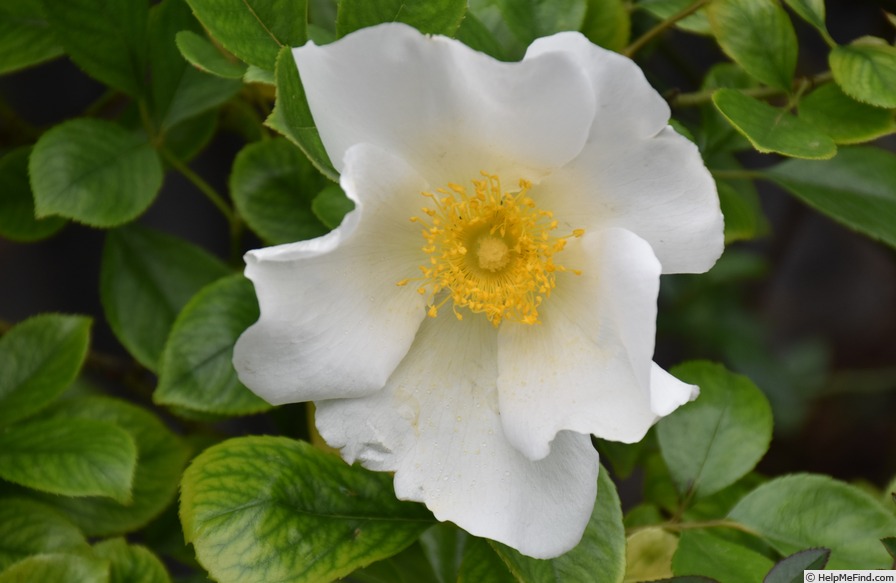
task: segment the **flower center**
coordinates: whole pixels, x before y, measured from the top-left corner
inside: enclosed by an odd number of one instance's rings
[[[568,238],[581,236],[585,231],[578,229],[565,236],[554,235],[558,225],[550,211],[538,208],[528,194],[532,184],[520,179],[518,190],[504,192],[499,177],[482,172],[483,180],[472,180],[472,192],[462,185],[451,183],[433,193],[422,192],[434,205],[422,209],[426,216],[410,218],[423,225],[422,235],[426,243],[422,249],[428,256],[428,261],[419,267],[422,276],[413,280],[422,282],[417,292],[430,296],[428,314],[433,318],[450,299],[456,318],[463,319],[459,308],[466,308],[475,313],[481,313],[496,326],[505,320],[534,324],[539,321],[538,308],[556,286],[556,272],[571,271],[554,262],[554,255],[563,249]],[[397,285],[405,285],[412,280],[401,280]]]

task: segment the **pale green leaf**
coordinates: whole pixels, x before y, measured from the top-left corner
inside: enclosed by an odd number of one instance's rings
[[[171,580],[163,564],[153,553],[143,546],[135,545],[130,545],[122,538],[104,540],[93,547],[94,555],[110,562],[110,574],[109,583],[170,583]]]
[[[863,37],[850,45],[834,47],[829,56],[829,62],[834,79],[845,93],[856,100],[879,107],[896,108],[896,47],[886,44],[883,40],[870,37]]]
[[[347,197],[342,189],[337,185],[330,185],[322,190],[312,201],[312,211],[325,226],[331,229],[338,227],[347,213],[354,209],[354,203]]]
[[[100,285],[100,291],[104,312],[111,328],[121,342],[138,361],[151,370],[155,371],[166,340],[176,316],[191,297],[205,285],[231,272],[219,259],[187,242],[169,235],[134,225],[108,232],[102,258]]]
[[[91,320],[85,317],[45,314],[33,317],[15,326],[0,338],[0,396],[0,426],[22,419],[39,411],[61,394],[74,380],[84,362],[88,349]]]
[[[868,147],[842,148],[839,155],[832,160],[821,162],[794,160],[786,161],[765,171],[763,175],[813,207],[851,228],[896,247],[896,155],[877,148]]]
[[[492,543],[495,549],[509,567],[520,583],[585,583],[593,581],[594,573],[601,572],[602,582],[618,583],[623,580],[625,572],[625,535],[619,498],[614,484],[605,469],[601,468],[598,479],[598,487],[596,503],[581,541],[575,548],[555,559],[541,560],[530,558],[503,544]]]
[[[59,215],[96,227],[111,227],[131,221],[142,213],[152,203],[162,184],[163,173],[161,163],[155,151],[144,135],[131,132],[116,124],[104,120],[83,118],[67,121],[54,127],[42,135],[34,147],[29,164],[29,169],[37,216]]]
[[[0,583],[109,583],[109,562],[84,555],[55,553],[48,553],[30,556],[14,564],[4,571],[0,572]]]
[[[279,437],[252,436],[232,439],[207,449],[194,460],[182,479],[180,514],[186,540],[194,545],[199,561],[219,583],[262,583],[272,581],[289,581],[293,583],[334,580],[360,567],[395,554],[411,544],[434,521],[423,505],[395,500],[390,476],[349,466],[337,457],[319,450],[306,443]]]
[[[838,144],[852,144],[870,141],[885,135],[896,132],[896,122],[893,111],[872,106],[856,101],[849,97],[834,83],[822,86],[803,98],[799,104],[799,117],[827,134]]]
[[[230,52],[245,62],[273,72],[279,51],[284,47],[295,47],[303,45],[307,39],[307,0],[187,0],[197,18],[217,41]]]
[[[241,275],[234,275],[213,283],[201,290],[185,307],[175,321],[163,353],[159,370],[159,384],[153,396],[155,402],[162,405],[172,405],[202,412],[226,415],[246,415],[267,410],[271,406],[247,389],[238,379],[232,364],[233,346],[242,332],[258,319],[259,312],[252,284]]]
[[[42,553],[65,552],[81,553],[90,550],[86,540],[77,527],[60,514],[48,507],[35,501],[22,498],[0,498],[0,573],[11,564],[32,555]]]
[[[766,84],[787,91],[791,89],[798,51],[797,38],[789,17],[776,0],[714,0],[707,8],[712,30],[722,50],[751,75]]]
[[[663,457],[672,477],[681,493],[692,493],[698,499],[719,491],[733,483],[750,471],[768,449],[772,432],[772,414],[767,399],[748,378],[728,372],[723,366],[702,361],[695,361],[676,367],[670,372],[683,381],[700,387],[700,395],[696,400],[683,406],[657,423],[657,435]]]
[[[284,47],[278,56],[275,74],[276,78],[277,96],[274,109],[265,122],[267,126],[281,133],[298,146],[318,170],[332,180],[338,180],[338,174],[334,168],[323,145],[311,114],[293,55],[289,47]]]
[[[246,71],[246,65],[221,51],[204,37],[190,30],[184,30],[177,33],[175,40],[178,48],[185,59],[194,66],[208,73],[230,79],[241,79]]]
[[[588,0],[586,14],[580,31],[594,43],[605,48],[619,52],[629,44],[631,28],[631,18],[623,0]]]
[[[38,219],[35,216],[34,202],[28,175],[28,161],[32,147],[22,147],[10,151],[0,158],[0,184],[4,185],[0,193],[0,236],[16,241],[27,242],[43,239],[55,233],[65,225],[65,220],[60,217],[49,217]]]
[[[825,159],[833,157],[837,151],[836,145],[830,137],[807,122],[788,113],[733,89],[719,89],[712,95],[713,103],[728,121],[749,140],[756,150],[765,153],[773,152],[792,157],[810,159]]]
[[[660,527],[654,526],[638,530],[626,539],[626,582],[652,581],[673,575],[672,568],[672,560],[678,545],[678,537]]]
[[[764,484],[743,498],[730,512],[729,517],[758,533],[779,552],[786,555],[811,547],[823,547],[831,549],[830,569],[887,569],[893,562],[879,540],[896,532],[896,516],[886,510],[870,495],[854,487],[826,476],[806,474],[794,474],[775,479]]]
[[[232,168],[230,179],[230,190],[235,204],[240,214],[251,228],[268,243],[275,244],[285,243],[308,239],[325,234],[328,230],[314,214],[311,206],[314,194],[320,191],[327,183],[313,167],[299,149],[285,139],[272,139],[248,145],[237,155]]]
[[[122,502],[130,502],[137,455],[136,444],[128,432],[112,423],[78,419],[59,419],[55,420],[32,420],[7,427],[0,435],[0,478],[36,490],[66,496],[106,496]]]
[[[757,583],[773,567],[773,561],[755,551],[720,537],[709,530],[688,529],[681,533],[677,549],[672,562],[673,572],[678,575],[699,575],[710,576],[726,583]]]
[[[339,0],[335,32],[340,37],[359,29],[387,22],[401,22],[414,27],[424,33],[454,36],[467,10],[467,0],[380,0],[373,2],[366,0]]]
[[[57,40],[45,16],[41,0],[0,0],[0,74],[5,74],[50,60],[63,54],[63,48]]]

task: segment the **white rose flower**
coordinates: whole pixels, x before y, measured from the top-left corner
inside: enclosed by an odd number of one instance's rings
[[[315,401],[317,430],[345,459],[375,470],[393,472],[397,497],[425,503],[436,517],[539,558],[556,557],[578,544],[595,501],[598,458],[589,435],[625,442],[639,441],[656,420],[696,396],[696,387],[680,382],[652,362],[660,273],[706,272],[723,251],[723,222],[714,183],[695,146],[668,126],[670,110],[631,60],[591,44],[577,32],[536,39],[521,62],[502,63],[448,38],[424,35],[402,24],[385,24],[357,31],[327,46],[306,45],[293,51],[321,139],[341,177],[340,184],[356,206],[336,230],[320,238],[248,252],[246,274],[254,283],[262,315],[236,344],[234,363],[242,382],[272,404]]]

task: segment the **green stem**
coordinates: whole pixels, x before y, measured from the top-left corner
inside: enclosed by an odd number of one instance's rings
[[[82,115],[85,117],[93,117],[101,113],[106,106],[118,96],[118,91],[113,89],[108,89],[85,109]]]
[[[709,102],[717,88],[695,92],[678,94],[668,98],[670,106],[676,108],[699,106]],[[831,81],[832,77],[830,70],[810,77],[803,77],[794,81],[794,87],[804,91]],[[778,88],[770,87],[756,87],[739,90],[745,95],[762,99],[784,95],[788,92]]]
[[[727,170],[709,169],[714,178],[718,179],[741,180],[753,180],[760,179],[764,176],[759,172],[751,170]]]
[[[218,192],[200,176],[165,147],[161,145],[157,150],[165,160],[177,171],[189,181],[213,203],[216,208],[224,215],[231,227],[238,221],[236,214],[229,206]]]
[[[710,2],[710,0],[696,0],[692,4],[675,14],[664,20],[646,32],[622,51],[623,55],[631,57],[652,40],[679,21],[692,14]]]

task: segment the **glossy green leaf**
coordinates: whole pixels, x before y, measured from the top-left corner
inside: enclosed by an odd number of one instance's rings
[[[338,4],[336,27],[337,36],[341,37],[359,29],[387,22],[400,22],[408,24],[427,34],[437,34],[453,36],[457,30],[467,10],[467,0],[380,0],[373,2],[366,0],[341,0]]]
[[[45,496],[40,499],[64,514],[88,536],[111,536],[133,531],[143,526],[163,511],[174,499],[181,473],[186,463],[189,451],[185,444],[157,417],[145,409],[120,400],[98,396],[89,396],[57,402],[40,417],[55,422],[72,418],[102,421],[115,424],[128,432],[136,444],[138,459],[133,481],[132,500],[128,505],[103,497],[71,498]]]
[[[45,62],[63,54],[63,48],[56,38],[45,16],[42,2],[38,0],[0,0],[0,74],[4,74]]]
[[[856,101],[849,97],[835,84],[831,83],[821,87],[801,99],[799,106],[799,117],[824,132],[839,144],[852,144],[866,142],[888,134],[896,132],[896,122],[893,111],[872,106]]]
[[[33,420],[8,427],[0,434],[0,478],[33,489],[65,496],[107,496],[122,502],[130,502],[137,455],[137,449],[133,439],[125,430],[112,423],[77,419]]]
[[[331,229],[338,227],[347,213],[354,209],[354,203],[347,197],[342,189],[337,185],[330,185],[325,188],[313,199],[311,208],[313,212],[324,225]]]
[[[231,272],[221,261],[206,252],[179,238],[134,225],[108,232],[101,265],[100,290],[104,312],[111,328],[119,340],[138,361],[151,370],[155,371],[166,340],[176,316],[191,297],[205,285]]]
[[[326,233],[329,229],[313,214],[311,205],[315,194],[327,184],[299,149],[285,139],[274,139],[251,144],[240,151],[234,162],[230,178],[230,191],[237,209],[248,225],[267,242],[273,244],[287,243],[316,237]]]
[[[436,576],[423,554],[419,544],[413,544],[396,555],[377,561],[368,566],[353,572],[346,580],[356,583],[442,583]]]
[[[855,99],[878,107],[896,108],[896,47],[886,44],[883,40],[870,37],[864,37],[847,46],[834,47],[829,56],[829,61],[832,73],[836,82],[846,94]]]
[[[852,486],[825,476],[806,474],[794,474],[771,480],[744,497],[730,512],[729,517],[758,533],[779,552],[786,555],[808,548],[823,547],[831,549],[830,569],[873,569],[888,568],[892,561],[878,539],[896,532],[896,516],[886,510],[870,495]]]
[[[695,0],[642,0],[637,3],[637,7],[646,11],[661,21],[669,19],[692,5]],[[681,29],[695,34],[706,35],[711,34],[711,28],[706,13],[706,9],[702,8],[695,13],[688,16],[676,22],[675,26]]]
[[[67,0],[63,2],[51,0],[43,0],[46,16],[51,24],[56,37],[64,47],[67,55],[89,75],[102,82],[136,97],[142,95],[145,91],[148,3],[144,1],[126,0]]]
[[[295,47],[303,45],[307,39],[307,0],[187,0],[195,15],[204,26],[223,47],[245,62],[270,71],[274,70],[278,52],[283,47]]]
[[[694,361],[674,368],[671,373],[683,381],[700,387],[700,395],[696,400],[683,406],[657,423],[657,435],[663,457],[678,488],[681,493],[693,493],[696,498],[702,498],[720,490],[733,483],[751,470],[768,449],[772,432],[772,418],[771,409],[765,397],[748,378],[728,372],[723,366],[702,361]]]
[[[688,529],[681,533],[678,546],[672,562],[673,572],[677,575],[698,575],[711,576],[727,583],[756,583],[774,566],[772,560],[752,550],[715,535],[711,530]]]
[[[449,523],[441,523],[432,527],[421,535],[419,542],[423,552],[432,568],[439,583],[453,583],[457,581],[459,571],[465,552],[467,542],[474,539],[464,531]]]
[[[277,57],[276,76],[277,97],[274,109],[265,122],[267,126],[279,132],[299,147],[318,170],[332,180],[338,180],[338,173],[334,168],[322,143],[311,114],[295,62],[290,49],[286,46]]]
[[[763,175],[789,191],[806,203],[851,228],[896,247],[896,190],[893,186],[896,182],[896,155],[877,148],[867,147],[843,148],[837,157],[829,161],[815,162],[796,160],[786,161],[765,171]]]
[[[470,537],[464,546],[458,577],[454,580],[458,583],[518,583],[516,579],[492,547],[483,539]],[[440,583],[448,583],[445,581],[440,579]]]
[[[594,573],[601,573],[601,580],[607,583],[617,583],[623,580],[625,572],[625,535],[619,498],[614,484],[605,469],[601,468],[598,479],[598,490],[595,506],[580,543],[567,553],[551,560],[538,560],[523,555],[511,548],[499,543],[492,543],[493,547],[502,558],[520,583],[537,583],[586,582],[593,581]]]
[[[626,539],[626,582],[635,581],[652,581],[673,575],[672,568],[672,560],[678,545],[678,537],[658,526],[639,529]]]
[[[84,555],[53,553],[46,553],[28,557],[14,564],[0,574],[0,583],[109,583],[109,562]]]
[[[181,122],[220,105],[235,95],[242,87],[241,81],[208,74],[197,69],[183,59],[175,41],[176,35],[182,31],[200,32],[200,28],[186,3],[181,0],[165,0],[152,7],[150,15],[150,51],[153,81],[152,86],[153,112],[156,126],[164,132]]]
[[[837,151],[836,145],[830,137],[807,122],[788,113],[733,89],[719,89],[712,95],[713,103],[731,124],[749,140],[756,150],[765,153],[773,152],[792,157],[810,159],[825,159],[833,157]]]
[[[195,459],[184,475],[181,487],[181,518],[186,540],[194,545],[198,560],[219,583],[261,583],[269,581],[288,581],[295,583],[333,580],[369,563],[395,554],[411,544],[434,521],[423,505],[395,500],[390,476],[346,465],[337,457],[319,450],[306,443],[279,437],[253,436],[228,440],[206,450]]]
[[[67,121],[54,127],[42,135],[34,147],[29,163],[29,167],[37,217],[59,215],[96,227],[112,227],[131,221],[145,211],[155,198],[162,184],[163,173],[161,163],[155,151],[144,135],[131,132],[116,124],[103,120],[83,118]]]
[[[98,558],[107,560],[110,564],[110,574],[109,583],[170,583],[171,580],[164,565],[153,553],[143,546],[135,545],[129,545],[122,537],[98,542],[93,548],[94,553]]]
[[[9,152],[0,159],[0,184],[4,185],[0,193],[0,236],[16,241],[26,242],[35,241],[51,236],[65,225],[65,220],[60,217],[47,217],[39,220],[35,216],[34,202],[28,175],[28,161],[31,151],[31,147],[21,147]]]
[[[65,552],[83,553],[88,551],[89,547],[84,536],[73,524],[60,514],[48,507],[35,501],[22,498],[0,498],[0,573],[12,564],[31,555],[42,553]]]
[[[771,569],[763,580],[763,583],[804,583],[804,570],[822,570],[828,562],[831,550],[823,548],[815,548],[800,551],[781,560]]]
[[[267,410],[270,406],[239,382],[232,364],[233,347],[240,334],[258,319],[259,314],[256,297],[251,283],[241,275],[237,274],[217,281],[204,288],[187,304],[175,321],[163,353],[159,369],[159,383],[152,399],[158,404],[176,406],[208,413],[227,415],[244,415]]]
[[[177,33],[175,39],[176,45],[184,58],[192,65],[208,73],[230,79],[241,79],[246,71],[246,65],[221,51],[203,36],[190,30],[184,30]]]
[[[82,366],[87,354],[91,321],[88,317],[45,314],[33,317],[15,326],[0,338],[0,397],[0,426],[22,419],[39,411],[60,395],[74,380]]]
[[[507,25],[513,33],[522,43],[527,45],[537,38],[547,36],[561,31],[580,30],[584,22],[589,0],[496,0]]]
[[[789,7],[803,19],[814,27],[826,37],[828,37],[825,21],[825,9],[824,0],[784,0]]]
[[[752,76],[766,84],[790,92],[796,64],[798,47],[796,35],[789,17],[776,0],[716,0],[710,3],[707,10],[713,33],[723,51]]]
[[[608,49],[620,52],[628,45],[630,39],[631,25],[631,18],[625,4],[622,0],[588,0],[586,14],[580,31],[593,43]]]

